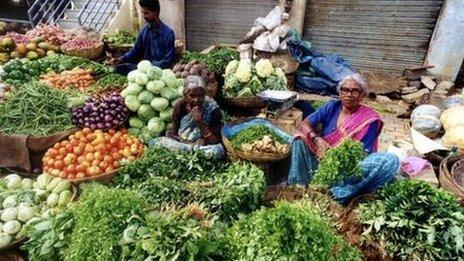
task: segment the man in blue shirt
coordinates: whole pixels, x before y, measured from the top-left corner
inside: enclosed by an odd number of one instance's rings
[[[173,30],[161,21],[159,17],[160,9],[160,5],[158,0],[140,0],[139,3],[141,7],[143,17],[148,24],[144,26],[138,36],[135,44],[133,48],[121,57],[111,59],[110,63],[116,66],[116,72],[123,74],[127,74],[131,71],[136,69],[138,62],[142,60],[149,60],[153,65],[164,69],[172,67],[176,61],[175,44],[175,36]]]

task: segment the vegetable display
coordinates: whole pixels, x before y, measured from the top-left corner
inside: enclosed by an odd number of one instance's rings
[[[209,70],[210,70],[218,76],[223,74],[227,65],[230,61],[239,59],[239,52],[231,48],[227,47],[220,47],[213,50],[206,54],[194,52],[186,52],[183,56],[181,62],[182,64],[186,64],[196,60],[206,65]]]
[[[261,204],[265,188],[265,182],[264,173],[254,165],[237,163],[230,165],[218,160],[211,159],[200,153],[172,152],[165,149],[156,147],[147,149],[144,155],[137,161],[124,165],[119,171],[114,180],[115,185],[121,188],[138,191],[151,203],[159,206],[164,203],[169,204],[185,205],[189,202],[197,202],[202,203],[213,213],[217,213],[222,220],[232,220],[242,213],[248,213],[258,208]]]
[[[62,89],[75,88],[84,93],[90,86],[94,84],[94,79],[92,75],[92,71],[89,69],[85,70],[80,68],[76,68],[68,71],[64,71],[59,74],[52,72],[40,76],[40,82],[41,82],[50,86],[57,89]]]
[[[217,82],[215,76],[205,65],[201,63],[197,60],[193,60],[186,64],[177,64],[172,68],[177,78],[182,78],[184,79],[191,75],[197,76],[201,76],[204,80],[206,84],[206,92],[209,97],[215,97],[217,92]]]
[[[43,37],[29,37],[23,40],[19,40],[17,43],[12,37],[4,37],[0,39],[0,63],[7,63],[10,59],[23,58],[27,58],[30,60],[35,60],[44,56],[54,54],[59,51],[58,47],[51,44],[47,43]]]
[[[357,211],[360,220],[364,226],[364,240],[368,242],[377,241],[385,248],[388,255],[403,260],[459,260],[464,254],[464,244],[462,234],[464,227],[464,209],[459,203],[456,197],[441,189],[421,181],[409,180],[401,180],[384,187],[379,194],[380,198],[376,201],[361,204]]]
[[[65,140],[56,144],[46,152],[42,160],[43,164],[43,170],[50,175],[67,179],[81,179],[87,177],[92,177],[112,171],[118,168],[123,160],[127,160],[132,161],[138,158],[143,152],[143,145],[134,137],[128,134],[124,129],[120,131],[110,130],[107,133],[100,130],[93,131],[88,128],[82,130],[75,133]]]
[[[124,124],[129,112],[124,103],[124,99],[116,92],[105,95],[106,96],[100,98],[94,97],[88,98],[83,106],[77,106],[72,108],[72,118],[73,124],[83,127],[87,127],[93,130],[98,129],[106,130],[113,129],[119,129]]]
[[[39,37],[43,37],[45,42],[57,46],[59,46],[69,41],[69,37],[66,34],[63,29],[62,29],[58,26],[43,24],[39,24],[33,29],[27,32],[26,35],[27,36],[31,38]]]
[[[44,174],[40,175],[35,182],[28,178],[22,178],[16,174],[10,174],[0,180],[0,185],[1,213],[0,217],[2,224],[0,227],[0,248],[8,245],[14,241],[25,236],[20,232],[24,225],[29,223],[46,212],[53,211],[53,209],[62,208],[66,206],[72,198],[71,183],[57,178],[53,180]]]
[[[121,45],[131,45],[135,43],[137,35],[133,33],[121,30],[117,30],[117,31],[113,33],[109,33],[105,34],[104,39],[104,41],[110,44]]]
[[[361,170],[360,162],[365,158],[366,154],[364,151],[362,143],[350,139],[346,139],[337,147],[329,149],[324,157],[320,162],[314,177],[313,183],[327,187],[331,187],[344,180],[347,178],[355,178],[359,179],[363,177],[362,168]]]
[[[73,210],[74,220],[74,228],[69,236],[69,242],[68,247],[64,252],[64,260],[118,260],[122,255],[122,248],[119,244],[130,217],[134,215],[142,216],[147,205],[145,200],[135,192],[127,191],[114,188],[110,188],[97,184],[90,184],[82,186],[82,195]]]
[[[122,89],[128,85],[127,77],[119,74],[113,73],[111,73],[104,76],[97,80],[97,81],[92,88],[94,92],[99,91],[103,91],[113,87],[115,88]]]
[[[31,82],[20,87],[6,100],[0,104],[0,129],[3,133],[10,134],[16,134],[40,136],[44,136],[67,130],[72,128],[71,114],[67,107],[68,93],[61,91],[52,89],[36,82]]]
[[[232,98],[236,97],[241,98],[248,98],[253,97],[260,92],[266,90],[287,90],[287,80],[285,74],[281,68],[274,68],[270,61],[266,59],[261,59],[254,65],[250,59],[243,59],[239,61],[235,60],[231,61],[226,67],[224,76],[225,80],[225,83],[223,87],[223,95],[227,98]]]
[[[226,230],[224,245],[226,249],[226,260],[361,260],[361,255],[359,251],[348,244],[341,236],[337,235],[327,219],[320,216],[317,212],[313,210],[311,205],[303,201],[293,203],[283,202],[278,202],[274,208],[260,210],[233,223],[232,227]]]
[[[150,62],[145,60],[138,63],[138,69],[129,73],[127,77],[129,82],[128,87],[123,90],[121,94],[125,99],[125,103],[128,109],[137,115],[129,118],[130,129],[130,133],[136,136],[145,143],[153,138],[159,136],[165,131],[172,120],[172,108],[182,94],[184,81],[177,78],[172,70],[163,70],[155,66],[152,66]]]

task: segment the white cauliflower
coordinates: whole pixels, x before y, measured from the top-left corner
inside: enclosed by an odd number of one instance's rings
[[[233,60],[231,61],[230,61],[228,65],[226,67],[225,72],[225,76],[229,76],[235,73],[239,64],[239,61],[237,60]]]
[[[250,59],[242,59],[239,63],[237,70],[235,73],[235,75],[239,81],[243,83],[247,83],[251,79],[252,75],[252,64]]]
[[[274,71],[274,68],[271,62],[267,59],[262,59],[258,61],[255,66],[256,70],[257,73],[259,77],[266,78],[270,76]]]

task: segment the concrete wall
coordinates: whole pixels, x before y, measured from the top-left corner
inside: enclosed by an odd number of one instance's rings
[[[439,77],[445,80],[449,80],[454,81],[457,76],[464,59],[464,0],[446,0],[441,13],[431,40],[427,56],[425,60],[425,64],[434,65],[435,67],[429,70],[430,73]]]
[[[174,30],[177,39],[178,39],[185,43],[185,5],[184,0],[160,0],[161,12],[160,16],[161,20]]]

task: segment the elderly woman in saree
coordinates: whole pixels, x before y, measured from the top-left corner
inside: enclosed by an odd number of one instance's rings
[[[166,133],[166,137],[155,138],[148,144],[151,146],[161,146],[176,151],[195,151],[199,150],[216,158],[220,158],[225,154],[223,146],[220,142],[221,122],[221,112],[219,106],[214,100],[206,95],[206,85],[204,79],[198,76],[189,76],[186,78],[183,97],[174,107],[172,118],[173,120],[173,125],[172,129]]]
[[[364,177],[359,181],[345,181],[331,188],[332,193],[335,199],[341,202],[346,202],[358,195],[373,192],[392,180],[396,174],[399,167],[399,160],[395,155],[386,153],[375,153],[378,149],[378,138],[383,126],[380,116],[373,110],[361,104],[364,96],[368,93],[368,85],[360,74],[351,74],[339,82],[338,89],[340,96],[339,100],[329,102],[305,119],[300,126],[299,132],[295,135],[292,145],[291,163],[287,181],[288,185],[298,184],[303,185],[310,183],[318,164],[317,158],[322,159],[329,148],[338,146],[346,137],[362,142],[365,151],[370,155],[361,162]]]

